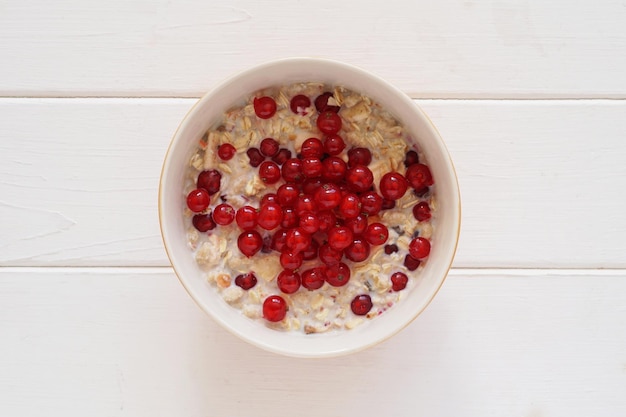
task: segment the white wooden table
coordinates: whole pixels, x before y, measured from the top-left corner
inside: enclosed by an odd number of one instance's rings
[[[0,1],[0,416],[375,416],[507,416],[518,417],[625,416],[626,409],[626,1],[575,2],[562,0],[319,1],[73,0]],[[425,313],[394,338],[365,352],[329,360],[291,359],[260,351],[224,331],[194,305],[170,269],[159,235],[156,202],[161,163],[169,141],[181,118],[203,92],[231,73],[274,58],[299,55],[320,56],[351,62],[381,75],[411,95],[433,119],[447,143],[458,170],[464,209],[462,235],[454,267],[441,292]]]

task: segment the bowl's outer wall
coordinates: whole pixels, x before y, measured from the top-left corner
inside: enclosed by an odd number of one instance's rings
[[[456,174],[448,152],[439,134],[428,118],[409,97],[377,76],[355,67],[334,61],[310,58],[292,58],[271,62],[245,71],[226,80],[198,101],[185,118],[173,138],[164,161],[159,192],[159,213],[162,235],[169,258],[181,282],[198,305],[224,327],[243,339],[267,350],[291,356],[306,357],[327,357],[358,351],[388,338],[409,324],[427,306],[443,283],[452,262],[458,241],[460,225],[460,198]],[[420,282],[408,297],[378,318],[353,330],[328,334],[308,335],[271,330],[245,317],[237,310],[227,305],[216,292],[210,290],[188,246],[183,217],[184,198],[183,181],[188,162],[200,139],[209,128],[220,120],[225,110],[241,102],[261,88],[310,81],[341,85],[367,95],[377,101],[404,124],[415,142],[425,153],[436,183],[437,212],[436,225],[432,239],[433,249],[419,278]]]

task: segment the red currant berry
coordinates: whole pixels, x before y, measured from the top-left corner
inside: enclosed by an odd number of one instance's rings
[[[298,183],[302,182],[304,178],[302,172],[302,161],[296,158],[291,158],[284,162],[281,169],[282,175],[286,182]]]
[[[312,260],[318,257],[319,244],[314,240],[312,240],[310,245],[302,252],[303,258],[305,260]]]
[[[220,188],[221,178],[221,174],[216,170],[210,170],[208,171],[203,171],[198,175],[197,182],[197,188],[201,188],[204,189],[211,195],[215,194]]]
[[[263,317],[268,321],[273,322],[277,322],[281,321],[285,318],[287,310],[287,304],[285,300],[281,297],[277,295],[273,295],[266,298],[263,304]]]
[[[297,253],[297,254],[290,251],[286,251],[281,253],[280,258],[280,263],[283,268],[287,270],[294,270],[298,268],[302,265],[303,259],[303,253],[301,252]]]
[[[274,250],[279,252],[283,252],[286,248],[286,239],[288,230],[284,229],[279,229],[273,234],[270,247]]]
[[[338,155],[344,150],[346,146],[344,141],[340,136],[336,134],[331,135],[327,136],[323,143],[325,152],[331,155]]]
[[[323,185],[323,181],[319,178],[306,178],[302,184],[301,187],[304,194],[314,195],[316,193],[317,189],[321,187]]]
[[[396,204],[396,202],[395,200],[383,199],[381,210],[387,210],[395,208]]]
[[[352,231],[354,235],[359,235],[363,234],[366,230],[368,225],[368,221],[366,216],[360,214],[354,218],[346,219],[344,222],[344,226],[348,227]]]
[[[281,170],[275,162],[271,161],[265,161],[260,164],[259,170],[259,175],[262,181],[266,184],[273,184],[279,181],[281,174]]]
[[[319,232],[326,232],[336,225],[337,221],[336,215],[332,211],[328,210],[317,212],[317,216],[319,221]]]
[[[213,219],[211,213],[205,214],[197,214],[193,216],[192,221],[193,226],[200,232],[205,232],[213,229],[217,226]]]
[[[409,247],[409,252],[412,257],[419,260],[426,258],[430,254],[431,246],[429,240],[421,237],[417,237],[410,242]]]
[[[293,228],[287,232],[286,241],[286,245],[292,252],[297,253],[301,252],[307,249],[311,244],[311,236],[299,228]]]
[[[354,239],[351,245],[346,248],[344,252],[346,257],[350,260],[354,262],[360,262],[364,261],[369,257],[370,253],[370,247],[369,243],[362,238],[358,237]]]
[[[321,176],[323,169],[323,165],[320,159],[315,157],[305,158],[302,162],[302,172],[305,178],[315,178]]]
[[[336,182],[341,181],[344,177],[346,173],[347,169],[346,163],[341,159],[332,155],[323,161],[323,167],[322,178],[327,181]]]
[[[327,265],[335,265],[341,262],[343,255],[343,251],[338,251],[332,248],[328,244],[324,244],[320,246],[318,251],[319,257],[322,262]]]
[[[283,217],[281,223],[281,227],[288,229],[298,226],[298,216],[296,213],[295,208],[291,207],[283,207]]]
[[[413,258],[411,255],[407,254],[404,261],[404,265],[409,271],[413,271],[417,269],[421,263],[420,260]]]
[[[398,252],[399,249],[397,245],[396,244],[393,244],[389,245],[385,245],[384,250],[385,254],[389,255],[393,253]]]
[[[277,199],[278,203],[285,207],[292,207],[296,202],[300,193],[300,192],[296,185],[292,184],[282,184],[277,191]]]
[[[414,164],[419,163],[419,157],[416,151],[411,150],[406,153],[406,154],[404,162],[405,167],[409,168],[408,167]]]
[[[235,218],[235,211],[231,205],[223,203],[215,207],[213,214],[213,220],[218,224],[223,226],[231,224]]]
[[[296,202],[295,207],[296,213],[299,217],[305,212],[309,211],[310,212],[317,212],[317,205],[315,199],[309,195],[304,194],[299,196]]]
[[[317,267],[302,272],[301,277],[301,285],[308,290],[316,290],[322,287],[326,280],[326,276],[323,268]]]
[[[337,184],[339,187],[341,191],[342,197],[347,193],[351,191],[352,190],[349,190],[348,186],[345,182],[341,182]]]
[[[290,294],[295,293],[299,289],[301,284],[301,280],[300,275],[296,272],[289,270],[285,270],[278,274],[277,281],[277,286],[282,292],[286,294]]]
[[[270,235],[265,235],[263,238],[263,244],[261,250],[262,253],[271,253],[272,251],[272,246],[271,248],[272,240],[272,236]]]
[[[361,202],[359,198],[356,194],[351,193],[347,193],[343,195],[343,196],[339,206],[339,213],[344,219],[348,219],[353,218],[357,216],[361,213]]]
[[[296,95],[291,99],[290,104],[290,108],[293,113],[303,116],[308,113],[307,108],[311,106],[311,100],[307,96],[303,95]]]
[[[335,105],[327,104],[331,98],[334,100],[332,92],[325,92],[318,96],[315,100],[315,106],[318,112],[331,111],[335,112],[335,113],[339,111],[340,107]]]
[[[210,201],[209,193],[205,189],[201,188],[193,190],[188,194],[187,199],[187,205],[189,209],[193,212],[201,212],[208,208]]]
[[[315,213],[308,211],[304,211],[299,217],[299,227],[307,233],[309,234],[313,234],[318,231],[319,227],[319,220]]]
[[[417,220],[421,222],[421,221],[425,221],[430,219],[431,217],[431,213],[430,208],[427,202],[420,202],[413,207],[413,214],[416,219]]]
[[[424,187],[418,190],[413,190],[414,195],[421,198],[425,196],[429,191],[429,187]]]
[[[260,227],[266,230],[272,230],[276,228],[281,224],[283,216],[283,212],[281,206],[276,203],[268,203],[261,206],[258,214],[258,218],[257,222]]]
[[[245,231],[239,235],[237,243],[240,251],[247,257],[251,257],[255,254],[262,248],[263,244],[263,240],[259,233],[255,231]]]
[[[236,152],[235,148],[232,144],[228,143],[224,143],[218,147],[218,155],[220,159],[224,160],[228,160],[232,159]]]
[[[260,152],[265,156],[269,157],[273,157],[278,154],[279,150],[279,143],[275,139],[271,138],[266,138],[261,141],[260,146]]]
[[[348,266],[344,263],[340,263],[333,265],[327,265],[325,268],[325,273],[327,282],[332,286],[336,287],[340,287],[345,285],[349,282],[350,278],[350,270]]]
[[[395,272],[395,273],[391,275],[391,277],[392,287],[393,291],[400,291],[406,288],[408,281],[408,279],[407,275],[401,272]]]
[[[235,284],[241,288],[245,290],[248,290],[254,287],[257,283],[257,279],[253,272],[248,272],[250,273],[242,274],[238,275],[235,279]]]
[[[365,239],[371,244],[376,246],[377,245],[382,245],[387,241],[388,237],[388,230],[386,226],[380,223],[370,223],[364,235]]]
[[[383,198],[374,191],[370,191],[360,195],[361,204],[361,208],[362,212],[369,216],[373,216],[377,214],[381,211],[383,203]]]
[[[300,153],[303,158],[314,157],[320,158],[324,151],[323,143],[317,138],[312,137],[307,139],[302,143]]]
[[[367,148],[357,147],[358,148],[353,148],[348,151],[348,166],[351,167],[358,165],[366,166],[370,164],[372,159],[371,152]]]
[[[273,98],[266,96],[258,98],[254,98],[253,103],[255,113],[258,117],[262,119],[266,119],[270,118],[275,114],[277,106],[275,101]]]
[[[340,204],[341,200],[341,192],[339,187],[335,184],[329,183],[330,184],[325,184],[318,188],[315,194],[315,200],[318,206],[322,209],[328,210],[332,209],[336,207]]]
[[[358,193],[364,192],[371,188],[373,184],[374,178],[372,171],[367,167],[363,165],[356,165],[351,168],[347,170],[345,177],[349,188]]]
[[[276,194],[274,193],[266,193],[262,198],[260,202],[260,205],[263,205],[269,203],[278,203],[278,199]]]
[[[366,294],[356,296],[351,303],[351,308],[352,312],[356,315],[363,316],[367,314],[371,310],[373,306],[372,301],[370,296]]]
[[[390,200],[396,200],[402,197],[406,192],[408,185],[406,180],[400,173],[394,172],[390,172],[385,174],[382,178],[380,182],[380,191],[383,197]]]
[[[409,184],[412,188],[416,190],[420,190],[426,187],[432,186],[434,183],[431,173],[427,165],[422,164],[418,163],[412,165],[407,168],[406,174],[406,178]]]
[[[341,129],[342,125],[342,120],[340,116],[336,113],[331,111],[325,111],[318,115],[317,122],[317,126],[322,133],[329,135],[336,134]]]
[[[238,226],[243,230],[250,230],[255,228],[257,224],[258,219],[258,215],[257,211],[254,207],[248,206],[243,206],[237,210],[235,218]]]
[[[279,165],[283,165],[286,161],[290,159],[292,154],[290,150],[285,148],[280,148],[278,153],[271,159]]]
[[[328,232],[328,243],[330,247],[338,251],[341,251],[349,246],[352,242],[354,237],[352,231],[348,228],[344,226],[338,226],[331,228]]]
[[[263,162],[265,158],[261,153],[259,149],[255,148],[251,148],[246,151],[246,153],[250,161],[250,165],[253,167],[257,167]]]

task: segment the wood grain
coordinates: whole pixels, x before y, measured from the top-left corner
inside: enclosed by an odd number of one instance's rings
[[[567,101],[488,101],[424,100],[418,102],[433,119],[447,143],[457,168],[462,193],[463,217],[461,240],[455,265],[459,267],[626,267],[626,221],[620,190],[626,189],[626,165],[622,162],[626,151],[626,102],[599,100]],[[3,219],[0,237],[0,265],[9,266],[104,266],[168,266],[159,233],[156,200],[161,164],[171,135],[194,100],[178,99],[5,99],[0,100],[0,182],[0,215]]]
[[[0,3],[0,48],[4,65],[0,66],[0,96],[199,96],[216,83],[235,72],[272,59],[294,56],[317,56],[343,60],[376,72],[416,98],[451,98],[626,97],[626,33],[623,29],[626,11],[622,0],[591,2],[520,0],[499,1],[447,0],[432,2],[396,1],[341,1],[321,0],[310,6],[297,2],[239,0],[231,3],[184,0],[109,0],[62,0],[51,2],[29,2],[6,0]]]
[[[626,415],[626,221],[623,191],[626,187],[626,4],[624,0],[574,2],[562,0],[318,1],[310,4],[299,1],[95,0],[20,1],[0,0],[0,347],[0,416],[152,416],[314,416],[619,417]],[[172,134],[195,100],[226,77],[261,62],[291,56],[317,56],[349,62],[380,75],[417,100],[441,131],[456,164],[462,193],[463,226],[455,267],[430,307],[400,334],[373,348],[347,357],[319,360],[284,358],[249,345],[222,329],[194,305],[170,269],[159,234],[156,203],[161,164]]]
[[[565,417],[594,415],[600,408],[613,417],[626,414],[626,332],[626,308],[622,300],[626,287],[625,271],[453,271],[432,305],[404,331],[377,347],[346,357],[323,360],[305,360],[280,357],[244,343],[216,325],[195,306],[169,269],[27,268],[1,268],[0,273],[0,323],[3,337],[0,346],[0,415],[17,417],[39,415],[79,416],[230,415],[276,416],[277,406],[284,415],[312,416],[327,415],[457,416],[540,416]]]

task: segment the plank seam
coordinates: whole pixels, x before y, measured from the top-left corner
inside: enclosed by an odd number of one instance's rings
[[[592,268],[490,268],[452,268],[449,274],[453,276],[460,275],[535,275],[539,276],[552,275],[564,275],[585,276],[592,275],[615,276],[622,276],[626,275],[626,268],[608,268],[604,269]],[[122,272],[148,274],[151,273],[174,273],[173,268],[168,266],[154,266],[150,267],[140,266],[78,266],[74,267],[62,266],[0,266],[0,273],[44,273],[48,272],[59,273],[83,273],[87,272],[91,273],[95,272],[102,273],[118,273]]]

